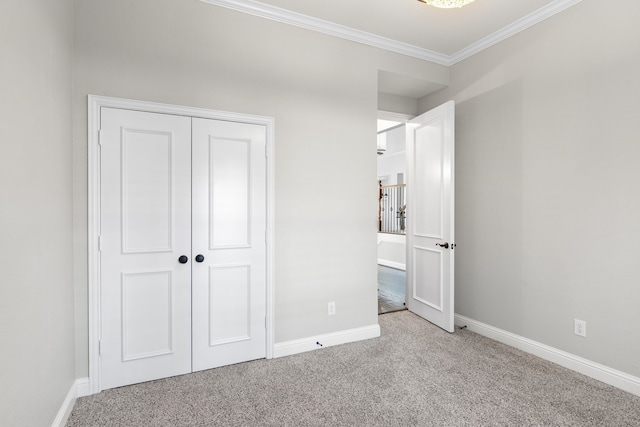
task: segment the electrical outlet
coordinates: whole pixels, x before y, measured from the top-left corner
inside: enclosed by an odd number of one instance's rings
[[[575,319],[574,320],[574,334],[579,336],[586,337],[586,321]]]
[[[335,302],[329,302],[328,305],[328,315],[335,315],[336,313],[336,307]]]

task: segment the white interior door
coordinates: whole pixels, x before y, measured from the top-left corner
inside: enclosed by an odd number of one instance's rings
[[[106,389],[266,357],[266,126],[102,107],[100,118],[100,331],[100,389]]]
[[[266,179],[266,128],[260,125],[193,118],[193,253],[194,257],[193,272],[193,370],[196,371],[266,357]]]
[[[450,101],[411,120],[407,127],[407,185],[409,213],[407,224],[407,297],[408,309],[449,332],[454,332],[454,116],[454,102]]]
[[[100,276],[101,320],[100,353],[101,359],[101,385],[103,389],[191,372],[191,268],[189,263],[182,264],[178,260],[181,255],[190,256],[191,245],[191,118],[107,108],[103,108],[101,114]]]

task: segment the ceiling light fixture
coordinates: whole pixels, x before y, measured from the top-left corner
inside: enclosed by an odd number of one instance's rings
[[[459,8],[464,6],[476,0],[417,0],[419,1],[435,7],[442,8]]]

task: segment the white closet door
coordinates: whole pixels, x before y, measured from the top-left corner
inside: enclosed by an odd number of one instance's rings
[[[193,184],[193,312],[193,370],[196,371],[266,357],[266,329],[265,325],[266,305],[266,161],[265,153],[266,126],[193,118],[192,162]]]
[[[101,108],[100,264],[101,332],[100,343],[101,385],[104,389],[191,372],[191,262],[180,263],[179,258],[184,255],[190,258],[191,236],[191,118],[108,108]]]

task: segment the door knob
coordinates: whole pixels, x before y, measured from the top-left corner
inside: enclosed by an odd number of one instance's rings
[[[450,243],[446,242],[443,244],[436,243],[436,245],[444,248],[447,249],[449,248],[449,244]]]
[[[184,264],[188,262],[188,257],[184,255],[183,255],[179,257],[178,260],[181,264]]]
[[[200,263],[204,261],[205,258],[204,257],[202,254],[198,254],[195,258],[196,262]]]

